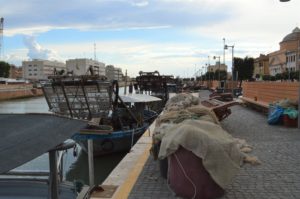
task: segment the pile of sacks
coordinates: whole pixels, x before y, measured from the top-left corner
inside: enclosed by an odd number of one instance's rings
[[[298,109],[298,102],[294,100],[285,99],[272,103],[269,104],[268,124],[272,124],[270,125],[277,124],[284,124],[285,126],[296,127],[297,127]]]
[[[162,160],[168,158],[172,164],[172,155],[176,156],[176,160],[182,166],[178,167],[188,171],[189,169],[183,167],[184,163],[180,162],[176,155],[181,148],[198,157],[206,171],[215,183],[218,190],[223,190],[232,180],[239,170],[241,165],[245,162],[256,164],[260,163],[257,158],[245,154],[252,151],[252,147],[247,144],[245,140],[235,139],[222,128],[214,112],[209,108],[202,106],[198,98],[190,94],[178,94],[169,100],[166,105],[164,112],[158,117],[154,131],[152,153],[154,157]],[[195,193],[198,197],[205,198],[215,198],[206,191],[198,187],[197,191],[202,190],[202,193]],[[192,197],[189,195],[182,194],[182,191],[178,191],[182,197]],[[173,184],[173,189],[176,193],[176,185]],[[186,171],[183,178],[188,177]],[[168,179],[175,179],[172,176]],[[210,196],[206,197],[200,194]],[[215,195],[216,198],[221,195]],[[192,180],[188,180],[194,184]],[[172,180],[171,185],[172,189]]]

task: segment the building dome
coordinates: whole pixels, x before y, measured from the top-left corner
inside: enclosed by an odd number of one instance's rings
[[[284,37],[281,43],[283,42],[294,41],[300,39],[300,30],[297,26],[292,32],[292,33],[289,34]]]

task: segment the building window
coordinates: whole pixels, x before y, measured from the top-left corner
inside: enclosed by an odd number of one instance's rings
[[[34,75],[35,76],[37,76],[36,72]]]
[[[30,74],[29,72],[29,76],[32,76],[31,72]]]
[[[28,67],[31,67],[33,65],[28,65]]]

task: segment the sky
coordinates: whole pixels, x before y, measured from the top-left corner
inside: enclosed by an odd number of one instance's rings
[[[160,74],[184,77],[189,77],[201,72],[205,72],[206,64],[215,64],[219,56],[222,64],[224,60],[223,52],[224,38],[227,45],[234,46],[234,56],[243,58],[247,56],[253,57],[279,50],[279,42],[296,27],[300,25],[300,18],[299,14],[300,0],[293,0],[284,3],[277,0],[70,0],[66,1],[56,0],[0,0],[0,17],[4,17],[3,41],[1,48],[1,59],[21,67],[23,60],[40,59],[58,60],[64,62],[68,59],[81,58],[90,58],[122,68],[123,72],[127,71],[131,77],[137,76],[139,71],[148,72],[158,70]],[[228,71],[231,71],[232,48],[228,48],[225,52],[225,62],[228,66]]]

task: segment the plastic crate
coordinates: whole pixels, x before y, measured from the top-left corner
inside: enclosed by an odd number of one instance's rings
[[[289,127],[297,127],[298,125],[298,118],[294,119],[289,118],[289,116],[285,114],[283,116],[283,122],[284,126]]]

